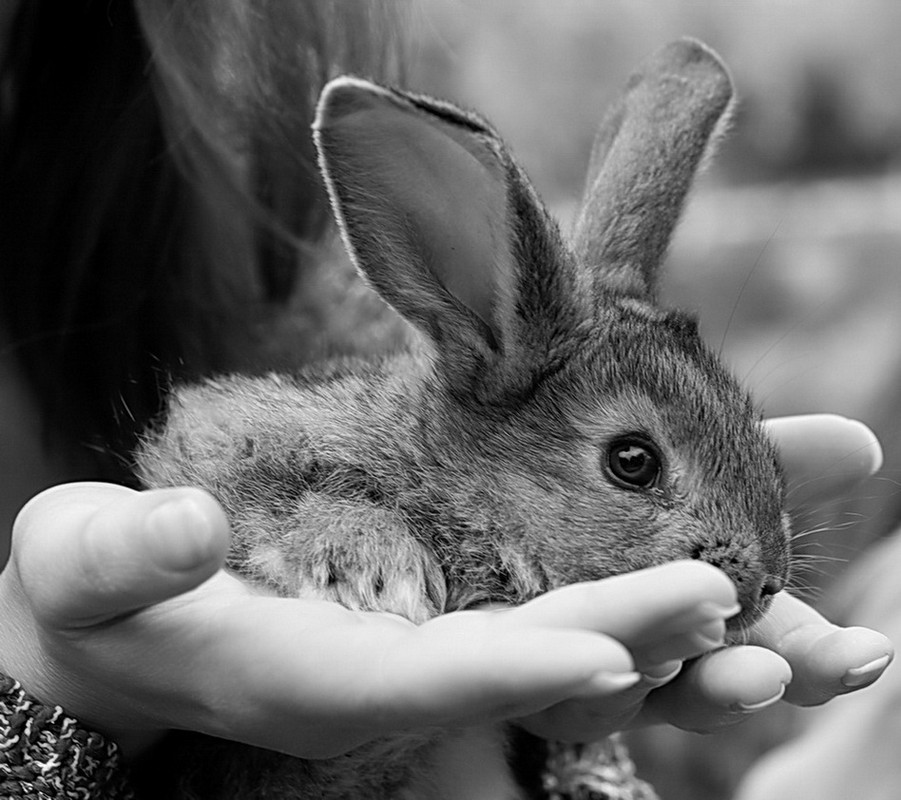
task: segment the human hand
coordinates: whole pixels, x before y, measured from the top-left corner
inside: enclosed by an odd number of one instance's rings
[[[832,624],[803,602],[782,591],[776,596],[766,617],[749,633],[748,645],[715,650],[692,662],[673,680],[660,679],[667,665],[654,666],[639,683],[615,697],[586,702],[565,702],[524,721],[525,727],[544,736],[573,740],[591,740],[620,728],[663,721],[686,729],[707,732],[731,726],[783,698],[797,705],[821,704],[836,696],[861,689],[878,679],[893,658],[892,645],[884,635],[865,628],[841,628]],[[793,502],[799,506],[840,495],[880,468],[881,450],[871,431],[859,423],[832,415],[812,415],[771,420],[766,424],[780,448]]]
[[[678,726],[707,732],[739,722],[746,716],[783,698],[796,706],[818,705],[871,684],[880,677],[894,656],[892,644],[883,634],[861,627],[842,628],[831,623],[802,601],[783,591],[775,596],[767,615],[750,631],[747,647],[712,653],[688,668],[681,684],[666,687],[650,704],[651,713]],[[873,433],[862,424],[832,415],[814,415],[771,420],[766,424],[778,444],[793,504],[800,506],[839,496],[880,468],[883,456]]]
[[[720,638],[736,592],[726,577],[708,565],[690,562],[592,584],[567,587],[514,609],[459,611],[417,626],[393,615],[353,612],[331,603],[272,597],[260,594],[220,569],[228,544],[228,523],[212,497],[193,488],[138,492],[107,484],[68,484],[40,493],[21,511],[15,526],[12,559],[0,578],[0,667],[43,701],[61,705],[84,724],[107,734],[132,756],[169,728],[185,728],[309,757],[331,756],[392,730],[431,725],[462,725],[525,715],[581,697],[601,701],[638,681],[628,649],[669,664],[705,651]]]
[[[735,797],[743,800],[843,800],[850,798],[891,798],[901,796],[901,762],[898,758],[898,708],[901,701],[901,674],[894,664],[874,687],[863,693],[805,714],[799,721],[798,735],[766,754],[744,777]],[[901,641],[901,586],[897,579],[897,566],[901,561],[901,534],[896,531],[857,559],[836,588],[838,604],[830,597],[830,606],[838,606],[842,612]]]
[[[57,487],[35,498],[18,518],[13,560],[0,578],[0,666],[45,701],[59,704],[135,753],[167,728],[187,728],[311,757],[336,754],[391,730],[435,724],[465,724],[519,716],[535,731],[570,739],[591,731],[593,737],[650,717],[700,729],[716,728],[747,714],[788,681],[787,657],[818,699],[837,693],[835,677],[854,668],[873,645],[837,631],[829,648],[798,648],[834,630],[804,606],[792,600],[788,622],[776,623],[767,633],[771,647],[729,649],[705,656],[664,692],[647,693],[671,679],[681,662],[717,647],[735,591],[723,575],[707,565],[686,562],[592,584],[566,587],[518,608],[449,614],[418,627],[391,615],[355,613],[331,604],[263,597],[219,569],[227,546],[227,524],[216,502],[197,490],[164,490],[141,493],[101,483]],[[847,423],[831,419],[823,432],[840,439],[849,432]],[[795,630],[801,618],[807,633],[779,637]],[[738,659],[739,672],[726,658]]]

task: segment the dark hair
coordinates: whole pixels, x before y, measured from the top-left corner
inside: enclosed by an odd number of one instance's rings
[[[98,452],[98,476],[122,477],[120,457],[159,410],[169,381],[229,368],[253,346],[253,321],[270,305],[286,301],[299,268],[312,256],[328,215],[318,179],[309,128],[316,96],[323,83],[338,71],[389,76],[398,69],[395,3],[346,0],[139,0],[64,2],[29,0],[20,4],[0,67],[0,321],[47,420],[48,443],[85,446]]]

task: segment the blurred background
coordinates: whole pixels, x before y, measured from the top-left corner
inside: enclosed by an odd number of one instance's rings
[[[901,312],[901,5],[894,0],[745,0],[735,3],[695,0],[553,0],[420,0],[414,20],[410,87],[472,107],[491,120],[512,146],[548,204],[566,224],[575,212],[595,126],[631,70],[649,53],[681,34],[698,37],[718,51],[730,67],[741,100],[732,130],[697,187],[669,256],[664,300],[699,314],[702,332],[750,388],[768,415],[830,411],[862,419],[875,430],[885,447],[886,467],[853,498],[798,514],[797,531],[825,530],[804,540],[804,551],[817,559],[795,581],[814,602],[828,601],[830,582],[858,552],[901,520]],[[723,735],[706,738],[660,730],[645,734],[633,745],[640,768],[669,800],[727,798],[741,772],[757,755],[790,734],[796,719],[784,710],[773,710]]]

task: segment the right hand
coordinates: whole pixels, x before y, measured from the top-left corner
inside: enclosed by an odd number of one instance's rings
[[[135,755],[170,728],[190,729],[307,757],[333,756],[390,731],[435,725],[464,725],[522,716],[585,698],[599,704],[639,680],[629,650],[671,664],[710,648],[711,639],[698,639],[698,631],[722,634],[722,614],[710,608],[732,606],[736,593],[726,577],[710,566],[691,562],[558,590],[517,608],[455,612],[418,626],[390,614],[354,612],[332,603],[263,596],[221,569],[228,542],[228,527],[222,510],[210,496],[194,488],[140,492],[104,483],[60,485],[33,498],[16,519],[11,560],[0,578],[0,668],[45,703],[54,703],[119,743],[127,755]]]
[[[546,737],[590,741],[616,729],[664,722],[690,731],[711,732],[737,724],[763,708],[782,699],[800,706],[819,704],[870,685],[880,677],[894,656],[891,642],[882,634],[864,627],[842,628],[832,624],[808,605],[784,592],[777,593],[767,614],[749,633],[747,645],[714,650],[688,664],[675,679],[662,680],[658,677],[665,665],[642,666],[648,655],[634,650],[640,668],[646,673],[641,682],[614,697],[563,702],[524,721],[525,727]],[[872,432],[859,422],[832,415],[807,415],[766,421],[767,428],[777,443],[795,504],[809,504],[823,498],[834,498],[877,470],[881,463],[881,450]],[[591,625],[592,609],[584,608],[581,624]]]

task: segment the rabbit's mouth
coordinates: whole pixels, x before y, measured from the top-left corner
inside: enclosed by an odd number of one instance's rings
[[[689,552],[689,558],[702,560],[723,571],[732,581],[736,588],[741,611],[727,622],[727,636],[742,636],[768,612],[773,597],[783,590],[789,581],[789,562],[788,541],[784,520],[782,527],[773,530],[766,536],[745,537],[735,536],[731,538],[723,536],[702,537],[694,541]]]
[[[726,630],[726,644],[740,644],[747,643],[751,629],[767,614],[772,604],[774,596],[784,589],[787,582],[787,578],[767,576],[755,582],[750,580],[747,575],[737,580],[731,573],[730,576],[739,588],[739,602],[741,606],[741,611],[727,621]]]
[[[765,616],[771,604],[772,597],[768,597],[749,606],[743,605],[741,611],[727,621],[725,639],[726,645],[744,644],[748,642],[751,628]]]

